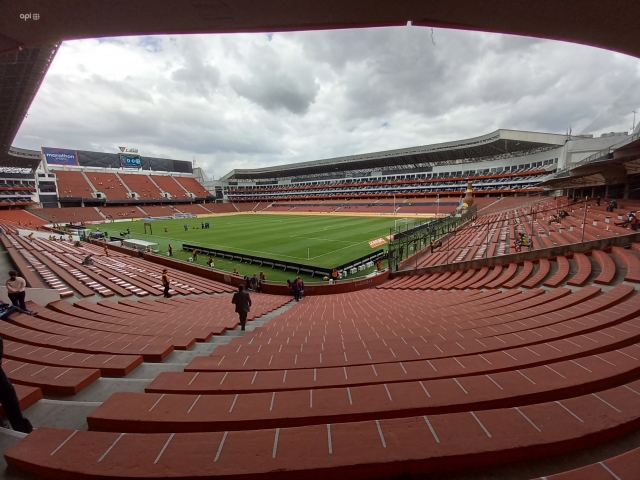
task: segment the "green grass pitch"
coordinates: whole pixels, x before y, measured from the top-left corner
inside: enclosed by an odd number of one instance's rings
[[[116,223],[93,226],[94,231],[97,227],[114,237],[127,228],[131,229],[131,238],[156,242],[161,252],[166,252],[168,243],[172,244],[176,258],[185,259],[191,255],[182,251],[182,243],[195,244],[240,253],[330,268],[343,264],[387,246],[371,248],[368,241],[387,236],[398,217],[379,218],[372,217],[299,215],[235,214],[198,218],[163,220],[152,221],[153,235],[144,234],[144,221]],[[235,262],[215,259],[215,269],[231,271],[237,267],[242,275],[252,275],[259,268]],[[277,281],[292,277],[293,273],[269,270],[267,278]],[[201,229],[201,223],[209,221],[210,229]],[[207,257],[200,255],[197,263],[206,263]],[[183,229],[186,223],[189,230]]]

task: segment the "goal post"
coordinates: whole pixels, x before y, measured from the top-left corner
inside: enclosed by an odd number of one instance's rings
[[[409,230],[415,227],[415,219],[411,218],[400,218],[402,219],[398,219],[394,220],[394,231],[396,232],[400,232],[404,231]]]

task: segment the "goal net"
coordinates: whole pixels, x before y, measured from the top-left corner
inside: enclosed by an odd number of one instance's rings
[[[401,219],[396,219],[394,222],[394,230],[397,232],[402,232],[408,230],[409,230],[415,227],[415,219],[407,218],[403,218]]]
[[[188,213],[178,213],[173,215],[173,218],[176,219],[192,218],[196,218],[197,216],[196,214]]]

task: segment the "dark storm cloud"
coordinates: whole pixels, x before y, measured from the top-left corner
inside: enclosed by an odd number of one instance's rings
[[[596,133],[631,129],[632,110],[640,108],[640,67],[637,59],[587,47],[530,38],[436,29],[433,38],[428,27],[389,28],[262,34],[122,38],[113,40],[88,40],[64,43],[14,144],[26,148],[52,146],[112,151],[121,143],[138,147],[143,154],[196,161],[208,171],[221,175],[234,168],[255,167],[347,155],[461,139],[504,128],[564,133],[571,125],[574,133]]]

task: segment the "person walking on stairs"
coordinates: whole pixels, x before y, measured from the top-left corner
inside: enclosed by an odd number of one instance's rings
[[[169,292],[170,286],[170,278],[168,274],[167,269],[163,269],[162,278],[162,284],[164,288],[164,290],[163,294],[164,298],[171,298],[171,296]]]
[[[242,332],[246,330],[245,329],[247,319],[247,315],[249,312],[252,304],[249,292],[245,290],[244,285],[238,285],[238,292],[234,293],[231,303],[235,305],[235,310],[237,314],[238,312]]]

